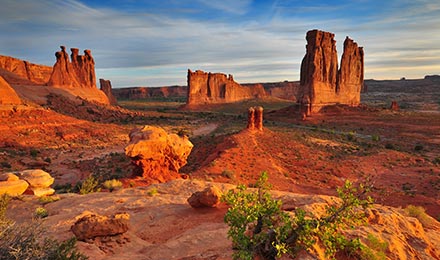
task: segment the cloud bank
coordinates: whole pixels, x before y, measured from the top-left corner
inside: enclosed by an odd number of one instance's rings
[[[0,42],[0,54],[12,56],[38,63],[52,65],[55,61],[54,53],[62,45],[84,49],[91,49],[96,63],[97,76],[111,80],[114,87],[186,84],[186,72],[187,68],[232,74],[238,82],[298,80],[300,63],[305,52],[305,34],[308,30],[316,28],[335,33],[340,56],[344,38],[348,35],[365,48],[365,78],[420,78],[427,74],[440,74],[440,3],[420,0],[381,1],[371,0],[341,1],[337,4],[330,5],[327,1],[314,1],[312,5],[307,1],[286,0],[270,1],[221,1],[201,0],[193,1],[189,4],[171,0],[155,1],[114,1],[38,0],[3,0],[0,12],[0,30],[4,33]]]

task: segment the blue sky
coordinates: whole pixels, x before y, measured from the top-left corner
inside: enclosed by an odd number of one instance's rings
[[[299,80],[300,63],[305,53],[305,35],[308,30],[318,29],[335,33],[339,55],[342,54],[343,41],[347,35],[364,47],[365,55],[365,78],[383,79],[420,78],[428,74],[440,74],[440,0],[354,0],[350,1],[298,0],[275,0],[271,1],[255,0],[129,0],[125,1],[71,0],[3,0],[0,12],[0,54],[16,57],[40,64],[51,65],[55,62],[54,54],[62,44],[69,48],[91,49],[95,60],[97,77],[111,80],[113,87],[142,86],[158,86],[178,84],[185,85],[187,68],[230,74],[239,82],[264,82],[290,80]]]

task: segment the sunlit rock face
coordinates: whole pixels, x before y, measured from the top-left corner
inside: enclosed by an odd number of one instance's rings
[[[68,55],[64,46],[61,46],[61,51],[55,52],[56,62],[53,67],[53,70],[47,85],[55,87],[64,88],[73,95],[78,96],[87,100],[106,104],[110,103],[108,98],[103,91],[98,90],[96,86],[95,67],[95,63],[90,50],[85,50],[83,55],[78,54],[79,50],[75,48],[71,48],[71,56]]]
[[[49,79],[52,72],[52,67],[43,65],[36,64],[26,61],[11,57],[5,56],[0,55],[0,69],[3,69],[9,72],[13,73],[21,79],[25,80],[26,84],[45,84]],[[16,79],[11,79],[9,84],[22,84],[23,82],[18,81],[18,83]]]
[[[328,105],[341,104],[355,106],[360,105],[360,93],[363,85],[364,73],[364,53],[362,47],[358,47],[357,43],[347,37],[344,42],[344,51],[341,60],[341,65],[338,71],[338,65],[336,45],[333,33],[316,30],[307,31],[306,40],[307,40],[306,53],[301,63],[300,98],[299,102],[302,106],[302,114],[307,115],[320,111],[321,108]]]
[[[188,88],[187,105],[217,104],[215,103],[231,103],[256,98],[260,98],[266,96],[266,93],[262,85],[258,84],[250,87],[244,87],[234,81],[233,76],[220,73],[210,73],[199,70],[193,72],[189,69],[188,72],[187,78]]]
[[[152,126],[146,126],[139,128],[133,129],[130,134],[130,142],[125,149],[125,153],[136,166],[134,174],[142,176],[149,181],[158,183],[166,182],[173,179],[177,179],[182,176],[178,173],[179,169],[187,164],[187,159],[193,147],[187,136],[180,136],[176,134],[168,134],[165,130],[160,127]]]
[[[18,105],[22,103],[21,100],[13,88],[6,82],[2,76],[0,76],[0,105]]]
[[[110,80],[100,79],[99,78],[100,86],[100,90],[103,91],[108,98],[111,105],[117,105],[117,100],[113,94],[112,91],[112,87],[111,82]]]

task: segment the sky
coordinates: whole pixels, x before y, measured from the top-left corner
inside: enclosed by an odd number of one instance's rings
[[[54,54],[62,44],[68,48],[90,49],[94,58],[97,78],[110,79],[113,87],[186,85],[187,69],[233,74],[238,83],[289,81],[299,80],[301,61],[305,53],[305,35],[308,30],[317,29],[334,33],[337,44],[339,59],[342,53],[344,39],[347,35],[365,49],[365,79],[381,79],[420,78],[432,74],[440,74],[440,0],[434,0],[272,0],[128,0],[124,1],[74,0],[2,0],[0,12],[0,54],[20,58],[34,63],[52,66],[55,62]]]

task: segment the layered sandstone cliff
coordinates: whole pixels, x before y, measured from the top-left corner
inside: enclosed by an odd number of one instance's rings
[[[11,57],[5,56],[0,55],[0,68],[15,74],[19,77],[28,81],[35,84],[45,84],[49,79],[52,72],[52,67],[48,66],[30,63],[30,62]]]
[[[124,88],[112,89],[113,95],[118,99],[137,99],[160,98],[186,98],[187,94],[187,86],[170,86],[168,87],[136,87]]]
[[[256,98],[260,98],[266,96],[265,90],[261,84],[257,84],[253,87],[245,87],[235,82],[232,75],[227,75],[220,73],[210,73],[199,70],[193,72],[188,70],[187,80],[188,82],[188,88],[187,105],[211,104],[222,103],[229,103]]]
[[[360,92],[363,84],[364,70],[363,49],[357,45],[354,41],[347,37],[344,43],[344,51],[342,56],[340,69],[338,71],[338,63],[336,45],[333,33],[316,30],[307,31],[306,40],[307,40],[306,53],[301,63],[300,100],[304,115],[309,115],[320,110],[324,106],[336,104],[342,104],[356,106],[360,104]]]
[[[113,94],[112,91],[112,87],[111,82],[110,80],[100,79],[99,78],[100,86],[100,90],[103,91],[108,98],[111,105],[117,105],[117,100]]]
[[[0,105],[18,105],[22,103],[21,100],[13,88],[6,82],[2,76],[0,76]]]

